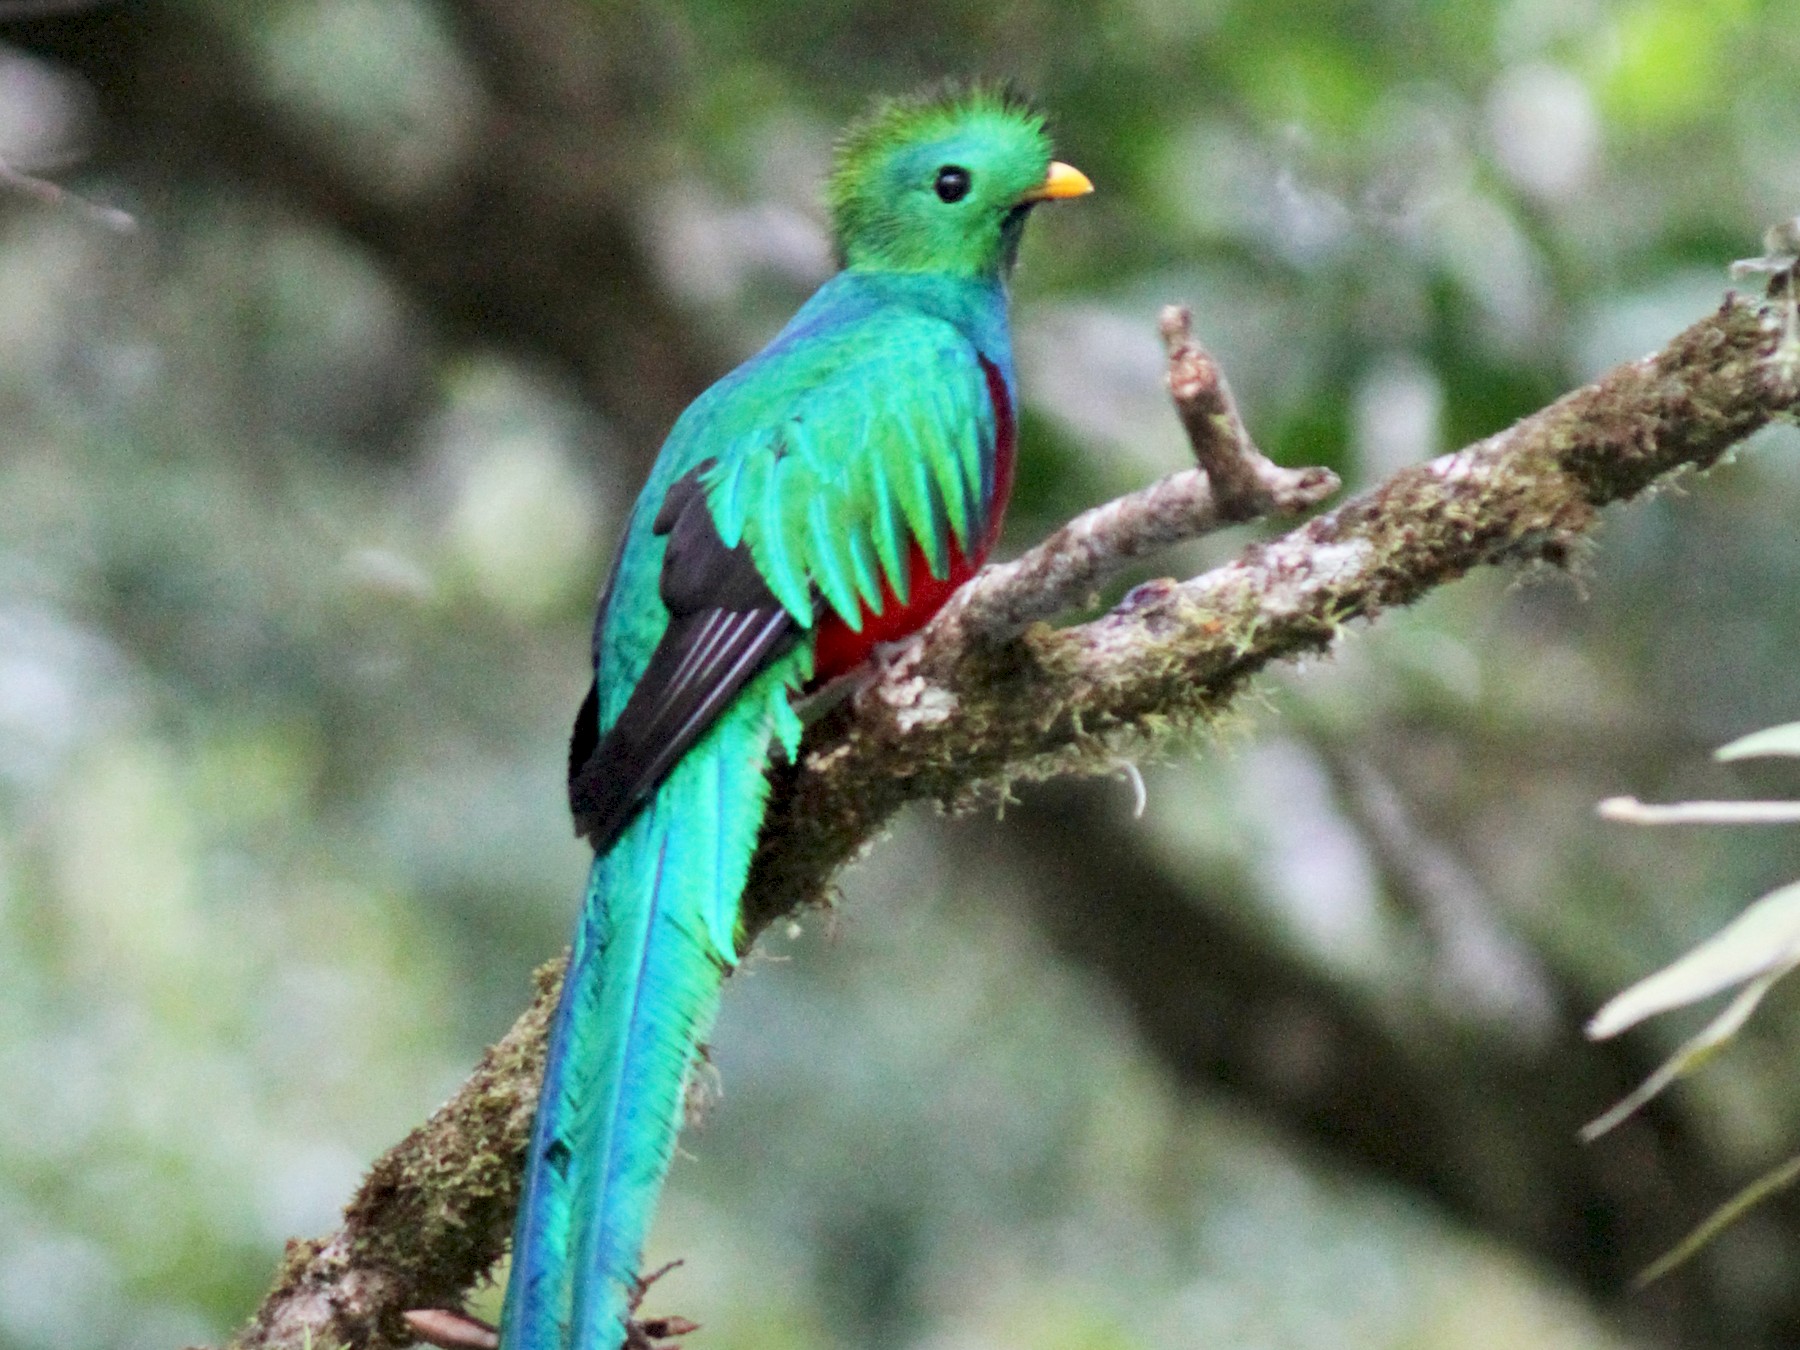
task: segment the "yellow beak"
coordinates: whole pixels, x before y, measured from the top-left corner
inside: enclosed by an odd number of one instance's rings
[[[1051,163],[1043,182],[1022,194],[1020,202],[1032,202],[1073,198],[1089,194],[1094,191],[1094,185],[1084,173],[1068,164],[1058,161]]]

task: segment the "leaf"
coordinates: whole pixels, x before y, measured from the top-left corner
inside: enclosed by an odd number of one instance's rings
[[[1685,824],[1748,825],[1800,823],[1800,801],[1695,801],[1664,804],[1645,804],[1632,797],[1612,797],[1598,803],[1597,812],[1603,819],[1639,825],[1681,825]]]
[[[1758,731],[1735,740],[1715,751],[1715,759],[1725,762],[1767,756],[1789,756],[1800,757],[1800,722],[1793,722]]]
[[[1607,1002],[1590,1021],[1585,1032],[1592,1040],[1607,1039],[1656,1014],[1700,1001],[1735,985],[1772,973],[1783,973],[1800,959],[1800,885],[1799,881],[1780,888],[1757,900],[1724,928],[1669,965],[1625,990]]]
[[[1698,1068],[1735,1035],[1772,985],[1794,966],[1790,964],[1769,973],[1747,986],[1701,1031],[1687,1041],[1637,1088],[1579,1131],[1582,1142],[1591,1143],[1617,1126],[1671,1084]]]
[[[1752,1182],[1723,1204],[1697,1226],[1673,1248],[1639,1274],[1635,1282],[1636,1287],[1641,1289],[1682,1265],[1725,1229],[1754,1207],[1800,1178],[1800,1155],[1780,1165]]]

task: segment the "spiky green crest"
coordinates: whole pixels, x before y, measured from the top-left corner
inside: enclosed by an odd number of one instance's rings
[[[871,270],[935,272],[974,277],[991,277],[1010,267],[1028,206],[1020,196],[1044,180],[1052,153],[1042,114],[1011,88],[974,84],[881,101],[842,136],[827,193],[839,256],[846,266]],[[967,193],[946,201],[937,188],[945,169],[961,169],[967,174]]]

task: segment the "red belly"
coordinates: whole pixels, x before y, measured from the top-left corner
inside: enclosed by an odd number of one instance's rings
[[[906,562],[910,584],[908,601],[902,606],[885,580],[879,613],[864,610],[862,628],[857,632],[833,612],[817,625],[813,682],[820,683],[851,670],[866,660],[877,645],[897,641],[917,631],[940,609],[954,591],[979,569],[997,538],[1012,485],[1016,436],[1014,415],[1002,375],[984,356],[980,359],[995,417],[994,497],[990,505],[986,527],[971,556],[965,556],[952,540],[949,574],[941,579],[933,577],[917,544],[912,544]]]

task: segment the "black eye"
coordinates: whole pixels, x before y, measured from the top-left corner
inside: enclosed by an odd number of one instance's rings
[[[935,192],[944,203],[953,203],[962,199],[968,192],[971,184],[970,175],[966,169],[952,165],[946,165],[939,170],[934,183]]]

